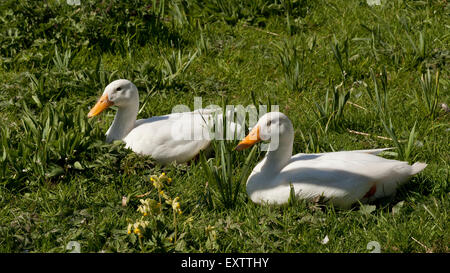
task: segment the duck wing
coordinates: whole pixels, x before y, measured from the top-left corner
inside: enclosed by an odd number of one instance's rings
[[[137,153],[150,155],[159,162],[166,164],[175,161],[179,163],[185,162],[193,158],[202,150],[206,149],[209,145],[212,139],[223,136],[222,127],[222,114],[215,116],[216,110],[212,109],[200,109],[192,112],[174,113],[167,115],[153,117],[136,121],[135,126],[123,140],[126,142],[127,146]],[[232,122],[228,125],[232,135],[236,132],[241,132],[241,126],[236,123]],[[216,123],[216,117],[219,125],[215,126]]]

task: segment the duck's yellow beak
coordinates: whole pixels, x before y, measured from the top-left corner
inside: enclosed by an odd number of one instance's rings
[[[105,94],[101,96],[101,97],[97,102],[93,108],[92,108],[88,114],[88,118],[90,118],[99,114],[104,110],[114,104],[114,103],[109,100],[107,94]]]
[[[240,151],[241,151],[248,148],[261,141],[260,134],[260,126],[258,125],[259,126],[255,126],[250,132],[235,148],[235,150]]]

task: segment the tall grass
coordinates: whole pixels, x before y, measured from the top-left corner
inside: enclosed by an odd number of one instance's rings
[[[416,94],[417,100],[422,102],[425,107],[427,111],[428,115],[432,120],[435,119],[438,112],[439,84],[439,70],[436,70],[435,75],[435,81],[433,81],[430,70],[428,68],[427,73],[422,74],[420,80],[421,94],[416,88]]]
[[[327,131],[329,127],[335,128],[341,126],[342,122],[344,118],[344,110],[347,102],[350,97],[350,90],[344,93],[339,91],[339,87],[333,87],[333,92],[331,98],[329,96],[329,89],[327,89],[326,94],[324,100],[322,104],[315,102],[316,107],[317,111],[315,111],[316,115],[325,126],[325,131]]]
[[[173,51],[169,56],[163,55],[162,57],[164,61],[164,66],[162,67],[163,81],[166,82],[171,83],[179,76],[186,72],[186,71],[194,60],[196,59],[198,51],[193,53],[189,52],[187,56],[183,54],[181,48],[177,51]]]
[[[338,42],[334,36],[334,42],[329,44],[332,50],[333,54],[333,55],[339,67],[341,72],[342,81],[345,85],[345,80],[346,80],[349,73],[350,73],[349,60],[348,62],[349,56],[349,44],[348,39],[345,40],[341,49]],[[344,57],[343,55],[342,53],[344,53]]]
[[[399,140],[398,135],[393,125],[390,111],[390,107],[388,104],[388,87],[387,72],[384,66],[380,74],[381,84],[381,88],[379,87],[378,82],[374,73],[372,69],[370,71],[372,80],[374,84],[373,95],[368,86],[367,89],[370,97],[376,104],[377,114],[385,130],[393,141],[394,145],[397,149],[398,153],[398,159],[406,161],[411,161],[415,158],[411,158],[415,143],[416,133],[415,131],[417,120],[414,125],[410,131],[408,140],[405,144]]]
[[[107,147],[104,143],[92,140],[96,138],[102,138],[102,134],[98,127],[94,127],[92,123],[86,120],[86,113],[82,107],[71,107],[62,101],[56,107],[52,104],[45,104],[38,115],[34,114],[24,102],[22,106],[24,110],[19,131],[14,133],[2,124],[1,129],[1,144],[2,156],[0,160],[0,173],[2,184],[7,187],[20,189],[29,184],[37,184],[54,179],[63,179],[64,175],[70,175],[77,171],[83,170],[85,166],[93,165],[92,161],[96,160],[95,154],[101,150]]]
[[[242,185],[245,185],[247,179],[250,171],[251,164],[255,157],[257,146],[254,146],[246,158],[243,165],[238,163],[240,159],[237,153],[232,150],[236,146],[236,142],[224,141],[213,143],[214,148],[215,158],[208,160],[203,152],[200,155],[201,163],[203,171],[209,185],[213,187],[217,192],[213,193],[214,199],[212,198],[210,190],[207,193],[207,199],[211,201],[213,207],[218,207],[220,205],[227,209],[235,208],[240,200],[237,198],[242,197]]]
[[[303,47],[299,49],[299,44],[294,40],[287,39],[278,44],[275,44],[276,52],[280,66],[280,67],[284,74],[284,78],[286,86],[289,91],[293,91],[300,92],[304,90],[305,84],[304,66],[306,56],[306,52]]]
[[[208,160],[203,150],[200,154],[200,160],[204,175],[207,180],[208,186],[212,186],[213,191],[207,190],[206,197],[211,207],[219,208],[219,203],[223,208],[230,209],[235,208],[242,197],[242,185],[244,185],[251,169],[252,164],[255,159],[257,149],[256,145],[252,148],[244,160],[243,153],[237,153],[234,149],[238,143],[238,130],[235,130],[231,140],[213,140],[211,146],[215,157]],[[225,135],[228,134],[228,131],[232,132],[232,128],[228,128],[231,124],[227,121],[230,117],[234,117],[236,113],[227,113],[226,104],[224,101],[222,110],[222,122],[219,121],[220,116],[215,117],[216,122],[213,129]],[[215,128],[221,124],[224,128]],[[245,130],[245,124],[240,125],[244,125],[241,130]]]

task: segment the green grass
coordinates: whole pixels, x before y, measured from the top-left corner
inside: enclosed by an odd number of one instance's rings
[[[449,252],[449,209],[450,115],[440,108],[441,103],[449,104],[449,4],[445,1],[382,1],[383,5],[370,7],[363,1],[220,1],[129,1],[81,1],[81,6],[68,6],[65,1],[34,2],[9,0],[0,2],[0,145],[0,252],[67,252],[66,246],[71,241],[79,242],[81,252],[367,252],[369,241],[379,241],[382,252]],[[140,92],[141,110],[138,118],[170,113],[173,106],[184,103],[193,109],[195,96],[202,96],[203,106],[226,103],[245,106],[254,103],[277,105],[292,120],[295,130],[294,152],[318,152],[389,147],[400,148],[386,154],[389,158],[426,162],[429,166],[401,189],[393,200],[382,200],[373,207],[346,211],[327,206],[318,206],[294,200],[283,206],[262,206],[254,204],[248,199],[243,185],[233,198],[235,204],[224,206],[220,201],[217,185],[209,181],[200,159],[185,165],[159,166],[151,158],[136,155],[119,143],[105,144],[104,135],[116,112],[110,109],[97,118],[87,120],[86,114],[108,83],[117,78],[127,78],[136,84]],[[158,195],[148,178],[163,173],[174,180],[165,189],[171,197],[179,196],[182,213],[174,222],[170,206],[165,206],[160,216],[150,218],[150,227],[141,239],[127,233],[127,225],[140,217],[138,195],[150,192],[148,197],[156,200]],[[223,174],[227,181],[236,181],[243,170],[247,153],[226,152],[227,160],[237,160]],[[221,159],[218,151],[208,162],[220,171]],[[265,155],[258,148],[250,169]],[[331,240],[326,244],[320,243],[326,235]],[[121,206],[124,195],[128,200],[126,206]],[[171,241],[175,232],[178,240]]]

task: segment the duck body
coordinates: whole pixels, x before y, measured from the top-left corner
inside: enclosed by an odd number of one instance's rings
[[[413,175],[423,170],[427,165],[423,163],[417,163],[410,165],[406,162],[382,158],[376,155],[386,149],[363,150],[308,154],[297,154],[292,157],[293,129],[291,123],[284,114],[275,113],[280,123],[280,137],[277,149],[269,150],[265,158],[257,164],[248,178],[246,188],[250,199],[256,203],[282,204],[288,202],[292,186],[297,198],[311,201],[321,197],[327,202],[332,203],[335,207],[348,208],[358,202],[365,203],[380,198],[394,195],[397,188],[406,182]],[[266,124],[267,117],[263,116],[257,124],[260,128]]]
[[[204,109],[200,109],[190,112],[175,113],[136,120],[139,108],[139,98],[137,89],[135,85],[129,81],[124,79],[114,81],[106,87],[102,96],[88,114],[88,117],[96,116],[111,105],[115,105],[119,108],[110,127],[106,133],[106,142],[111,142],[115,140],[122,140],[126,143],[126,147],[139,154],[149,155],[159,163],[164,164],[168,164],[172,162],[183,163],[188,161],[195,157],[200,151],[206,149],[215,135],[222,136],[221,126],[222,118],[222,114],[220,108]],[[241,127],[238,123],[231,122],[228,128],[232,134],[239,133]]]
[[[126,147],[139,154],[150,155],[157,161],[163,164],[167,164],[171,162],[176,162],[181,163],[186,162],[193,158],[202,150],[204,150],[209,146],[212,139],[211,132],[213,121],[213,116],[212,112],[206,111],[201,111],[181,113],[177,113],[145,119],[137,120],[133,128],[122,140],[126,143]]]
[[[279,172],[274,173],[265,168],[265,159],[256,166],[247,181],[247,191],[252,201],[256,203],[261,203],[265,202],[277,204],[287,203],[289,197],[292,184],[296,197],[311,201],[320,196],[337,207],[346,208],[357,202],[365,203],[380,198],[394,195],[398,186],[408,181],[409,177],[422,170],[427,164],[417,163],[411,166],[407,162],[385,159],[371,153],[343,151],[337,152],[310,154],[298,154],[293,156],[285,167]]]

